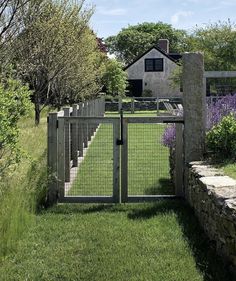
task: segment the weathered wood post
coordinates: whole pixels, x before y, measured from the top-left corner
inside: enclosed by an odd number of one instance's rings
[[[183,97],[184,119],[184,146],[185,168],[185,189],[187,186],[187,168],[188,164],[192,161],[198,161],[202,159],[205,151],[205,138],[206,116],[206,98],[204,78],[204,63],[203,54],[199,53],[187,53],[183,55]]]
[[[47,157],[49,186],[48,187],[48,193],[47,204],[50,206],[57,202],[58,196],[58,180],[57,182],[58,175],[58,135],[57,131],[58,119],[58,114],[56,113],[49,113],[48,119],[47,132],[48,137],[47,142]]]
[[[87,148],[88,146],[88,124],[86,123],[83,124],[83,129],[84,143],[84,147]],[[83,117],[88,117],[88,102],[86,101],[84,101],[83,106]]]
[[[73,166],[76,167],[78,166],[78,125],[76,124],[72,124],[71,129],[71,143],[72,141],[71,148],[71,153],[73,162]],[[73,117],[77,117],[78,107],[77,103],[76,105],[73,105],[73,109],[72,114]]]
[[[131,105],[131,114],[134,114],[135,110],[135,100],[136,99],[132,98]]]
[[[157,97],[156,100],[156,105],[157,113],[157,117],[159,114],[159,97]]]
[[[65,162],[65,182],[70,182],[70,167],[71,153],[70,136],[70,124],[66,124],[65,127],[64,132],[65,130],[65,158],[64,156]],[[64,117],[70,117],[70,107],[66,107],[68,108],[63,108],[64,112]]]
[[[79,156],[82,157],[83,157],[83,146],[84,138],[84,134],[83,130],[84,124],[82,124],[79,120],[78,129],[78,146]],[[84,116],[83,115],[83,103],[79,103],[79,107],[77,112],[77,116],[80,117]]]

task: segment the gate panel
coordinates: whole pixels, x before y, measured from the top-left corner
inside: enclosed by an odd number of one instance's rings
[[[170,175],[169,158],[169,149],[162,145],[162,135],[167,124],[163,123],[156,117],[148,118],[124,118],[124,145],[122,148],[122,202],[129,202],[152,201],[161,198],[175,198],[175,192],[174,185],[171,181]]]
[[[78,167],[70,167],[70,182],[65,182],[61,188],[63,188],[63,195],[61,192],[60,202],[105,202],[103,203],[112,202],[119,202],[119,172],[120,150],[116,143],[119,136],[120,126],[119,119],[103,118],[69,117],[71,118],[63,118],[65,125],[60,125],[60,128],[68,124],[79,124],[87,128],[88,135],[88,146],[84,145],[83,157],[78,157]],[[62,141],[60,150],[62,151],[64,143]],[[61,180],[63,181],[63,174]]]

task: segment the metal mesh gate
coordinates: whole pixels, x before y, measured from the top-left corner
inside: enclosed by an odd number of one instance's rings
[[[169,154],[168,148],[164,147],[162,143],[162,139],[163,133],[168,121],[177,122],[182,122],[182,117],[133,117],[121,118],[115,117],[111,118],[93,117],[59,117],[58,140],[58,175],[59,197],[59,202],[105,203],[152,201],[161,198],[174,198],[178,193],[170,179]],[[178,165],[178,185],[182,190],[182,157],[182,124],[178,124],[178,137],[176,137],[177,144],[178,149],[176,154],[179,160]]]
[[[161,198],[175,198],[177,193],[173,183],[170,178],[169,155],[169,150],[162,143],[162,136],[165,128],[168,122],[182,122],[181,118],[175,117],[128,117],[123,120],[124,143],[122,150],[122,163],[121,167],[122,171],[121,176],[122,187],[121,192],[122,198],[122,202],[131,202],[152,201]],[[182,149],[182,123],[181,126],[176,139],[178,142],[178,155],[179,159],[178,163],[179,167],[179,174],[177,178],[179,187],[182,183],[181,179],[182,175],[182,171],[183,157],[181,149]]]
[[[58,150],[59,150],[60,200],[62,202],[108,202],[119,202],[119,158],[120,160],[119,148],[115,142],[119,138],[120,128],[119,118],[105,118],[83,117],[69,117],[67,118],[59,118],[59,128],[60,138]],[[81,138],[83,150],[79,154],[75,165],[73,167],[73,161],[66,161],[66,159],[71,159],[70,152],[67,148],[68,147],[67,142],[70,143],[71,148],[73,145],[73,138],[78,138],[77,144],[81,142],[79,140]],[[67,130],[68,126],[72,128],[76,126],[80,128],[77,132],[81,134],[71,137],[71,130]]]
[[[147,124],[128,124],[128,195],[151,195],[174,194],[173,184],[171,182],[169,171],[170,170],[169,163],[169,149],[162,145],[162,135],[166,125],[164,124]]]

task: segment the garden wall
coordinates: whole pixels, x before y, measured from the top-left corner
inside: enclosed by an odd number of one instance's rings
[[[213,241],[219,254],[227,259],[232,266],[233,271],[236,272],[236,181],[229,177],[222,174],[222,172],[203,162],[191,162],[188,169],[187,178],[188,183],[185,188],[185,195],[187,200],[193,208],[201,224],[211,241]]]

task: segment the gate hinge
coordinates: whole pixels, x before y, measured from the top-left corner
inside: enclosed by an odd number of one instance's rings
[[[116,144],[117,145],[123,145],[123,140],[117,139]]]

